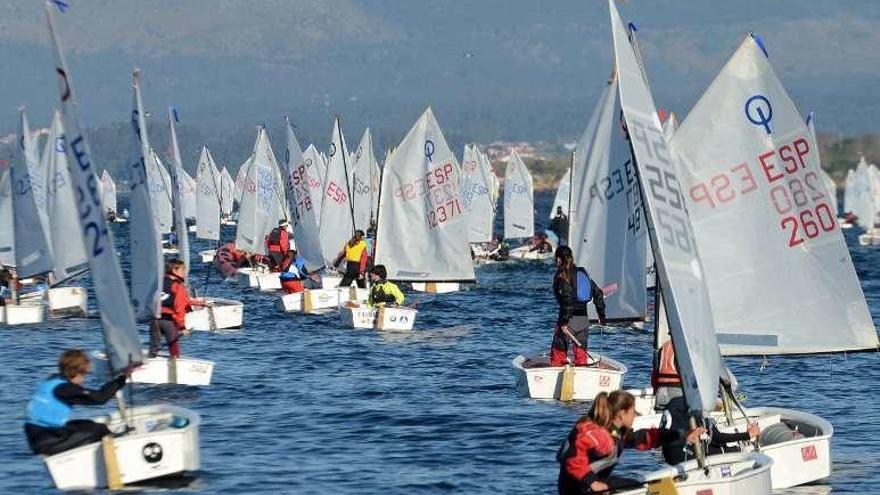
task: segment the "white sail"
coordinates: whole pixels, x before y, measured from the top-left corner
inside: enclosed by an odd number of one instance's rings
[[[410,130],[384,167],[376,245],[376,264],[384,264],[388,271],[388,279],[404,281],[474,281],[474,272],[467,235],[467,218],[460,199],[460,169],[430,108],[428,108]]]
[[[878,339],[842,233],[838,227],[830,195],[822,181],[818,150],[797,108],[777,78],[761,45],[749,35],[699,100],[672,139],[672,149],[682,168],[682,185],[687,191],[687,205],[693,224],[709,292],[719,343],[724,354],[764,354],[808,353],[876,348]]]
[[[186,185],[186,180],[182,164],[176,132],[175,123],[177,116],[175,109],[168,107],[168,117],[170,132],[170,146],[171,154],[170,175],[174,223],[177,240],[178,252],[177,258],[184,262],[187,272],[190,266],[188,226],[186,224],[186,203],[184,189]]]
[[[853,211],[854,194],[854,190],[856,186],[856,176],[853,170],[851,168],[847,173],[845,180],[843,210],[842,214],[847,214]]]
[[[862,156],[853,174],[853,185],[851,189],[849,211],[856,215],[856,221],[858,225],[864,229],[873,228],[875,215],[877,210],[873,198],[874,197],[873,188],[869,166],[865,160],[864,156]]]
[[[173,227],[173,212],[171,182],[170,175],[156,152],[151,148],[146,160],[146,167],[152,207],[159,234],[170,233]]]
[[[665,138],[668,144],[679,127],[678,118],[674,112],[670,112],[669,116],[667,118],[664,122],[662,127]]]
[[[320,241],[326,265],[330,266],[351,236],[354,230],[350,190],[347,170],[352,165],[347,162],[348,153],[344,137],[341,132],[338,120],[335,118],[330,147],[330,159],[327,169],[323,187],[320,228]]]
[[[204,146],[201,151],[197,169],[197,229],[196,234],[198,238],[218,241],[220,237],[221,200],[223,193],[223,179],[222,174],[217,172],[216,166],[209,150]]]
[[[38,144],[39,138],[39,132],[34,133],[30,130],[24,110],[22,106],[21,111],[22,127],[24,130],[21,136],[21,144],[24,149],[24,156],[27,164],[28,172],[30,179],[31,194],[45,235],[48,239],[49,233],[48,220],[46,208],[46,194],[47,196],[46,184],[48,179],[46,169],[46,164],[41,155]]]
[[[12,198],[14,233],[14,246],[16,273],[20,279],[46,273],[52,270],[53,264],[45,227],[35,201],[34,180],[29,171],[38,167],[32,164],[37,160],[36,148],[32,140],[23,109],[21,113],[20,144],[20,155],[12,161],[11,172],[13,194]]]
[[[837,197],[837,188],[835,182],[827,172],[820,167],[820,175],[827,192],[829,203],[835,215],[838,215],[839,207]],[[811,149],[816,150],[817,161],[821,162],[819,153],[820,149],[815,129],[815,117],[813,112],[810,112],[806,121],[811,145]]]
[[[318,228],[316,202],[312,192],[319,196],[321,190],[313,190],[310,185],[317,180],[317,165],[312,158],[306,161],[302,153],[290,122],[287,121],[287,151],[285,155],[287,180],[285,182],[288,201],[291,206],[293,236],[298,253],[307,262],[307,266],[314,269],[324,266],[324,258],[320,242],[320,233]]]
[[[577,264],[586,268],[590,276],[605,292],[606,318],[610,321],[643,320],[646,314],[646,293],[645,289],[647,233],[643,218],[643,205],[628,142],[621,123],[618,85],[615,79],[604,90],[582,137],[577,145],[573,166],[570,225],[570,244]],[[567,199],[563,210],[567,210]]]
[[[265,130],[261,127],[258,132],[253,154],[246,169],[247,173],[242,189],[242,196],[236,234],[236,248],[249,253],[267,254],[265,242],[266,236],[278,225],[280,220],[288,218],[284,210],[283,187],[279,182],[279,175],[277,163]]]
[[[112,177],[106,169],[102,172],[101,178],[102,196],[102,205],[103,203],[105,213],[110,212],[117,214],[117,192],[116,185]],[[47,147],[43,157],[50,151],[47,145]]]
[[[234,190],[233,194],[234,202],[240,205],[242,200],[243,186],[246,180],[248,171],[248,167],[250,164],[250,156],[247,161],[240,166],[239,166],[234,184]]]
[[[507,165],[504,182],[504,237],[508,239],[530,237],[534,236],[534,204],[532,176],[516,151],[512,150]]]
[[[12,184],[11,169],[7,167],[0,172],[0,265],[10,267],[15,265],[14,244],[14,215],[12,203]]]
[[[88,256],[93,285],[102,321],[107,353],[111,369],[118,372],[133,364],[140,364],[143,360],[141,345],[112,237],[106,223],[100,197],[97,193],[98,186],[96,169],[93,165],[88,144],[79,126],[71,76],[64,60],[63,51],[55,32],[52,8],[47,2],[47,15],[51,36],[56,48],[57,59],[56,72],[58,76],[61,103],[67,139],[65,147],[74,188],[86,193],[76,198],[81,237],[73,240],[82,242]]]
[[[303,153],[303,162],[311,172],[308,185],[313,208],[315,209],[315,218],[319,228],[321,219],[321,208],[324,197],[324,176],[326,173],[326,166],[321,155],[313,144],[310,144]]]
[[[621,104],[632,145],[640,186],[644,192],[646,216],[657,265],[657,269],[670,332],[675,345],[677,365],[683,380],[683,389],[689,410],[706,413],[714,409],[724,365],[717,344],[709,300],[702,269],[678,177],[677,168],[668,151],[652,96],[613,1],[609,0]]]
[[[197,181],[183,169],[181,169],[181,184],[180,182],[181,189],[184,217],[186,220],[195,220],[197,217]]]
[[[353,179],[351,188],[354,211],[354,224],[356,229],[366,230],[370,227],[371,221],[375,220],[373,208],[374,200],[378,195],[378,190],[373,191],[373,176],[377,166],[372,143],[371,129],[367,127],[358,147],[353,154]]]
[[[70,241],[80,236],[80,228],[77,216],[77,206],[65,149],[66,143],[61,114],[56,111],[49,133],[43,157],[45,165],[43,169],[50,180],[45,186],[47,192],[46,205],[49,233],[49,241],[53,260],[52,283],[57,284],[81,273],[88,269],[88,260],[82,243]],[[102,196],[106,196],[109,188],[103,188]],[[107,206],[102,199],[102,211],[106,211]]]
[[[231,176],[226,166],[224,166],[221,172],[221,198],[220,205],[222,215],[231,215],[234,205],[234,200],[235,182]]]
[[[571,194],[571,169],[569,168],[560,178],[554,200],[550,210],[549,216],[550,220],[556,216],[557,207],[561,207],[563,211],[566,215],[569,215],[569,201]]]
[[[159,229],[159,223],[153,212],[153,195],[150,190],[150,183],[147,164],[157,158],[150,145],[139,83],[139,71],[135,70],[132,75],[133,107],[131,116],[132,136],[132,149],[128,169],[130,190],[129,242],[131,266],[131,296],[137,320],[146,321],[159,316],[159,300],[163,270],[163,259]]]
[[[467,212],[468,236],[469,242],[476,243],[488,242],[492,240],[495,212],[494,176],[487,162],[482,159],[482,154],[475,145],[465,146],[462,165],[461,195]]]

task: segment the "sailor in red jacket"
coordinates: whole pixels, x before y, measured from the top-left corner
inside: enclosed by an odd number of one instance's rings
[[[625,487],[638,487],[640,482],[610,475],[613,469],[619,461],[624,448],[635,448],[639,450],[650,450],[679,437],[675,430],[653,428],[631,432],[635,411],[635,399],[629,392],[615,391],[610,394],[603,392],[597,395],[589,412],[577,421],[557,454],[557,459],[560,463],[560,471],[558,479],[558,490],[561,495],[601,493]],[[697,427],[687,435],[688,442],[695,442],[705,430]]]
[[[188,336],[189,332],[185,327],[185,317],[187,312],[191,310],[193,306],[205,306],[203,299],[190,298],[186,284],[186,268],[184,262],[178,259],[172,259],[166,263],[166,271],[163,281],[163,288],[160,300],[160,318],[151,325],[151,333],[149,357],[157,357],[160,345],[160,333],[164,335],[171,357],[180,358],[180,351],[178,342],[180,333]]]
[[[269,233],[266,239],[266,245],[270,262],[270,267],[274,271],[281,271],[281,267],[283,266],[290,248],[290,234],[288,230],[290,223],[285,219],[279,221],[279,225]]]

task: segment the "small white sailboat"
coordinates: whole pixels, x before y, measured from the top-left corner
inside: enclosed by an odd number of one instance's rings
[[[380,199],[375,254],[375,265],[385,265],[390,280],[423,284],[425,289],[437,291],[456,289],[459,284],[473,282],[475,277],[468,239],[468,224],[466,212],[461,203],[461,170],[432,111],[429,107],[409,131],[384,166]],[[423,181],[427,184],[422,190],[414,186]],[[407,235],[399,235],[405,227]],[[406,191],[398,195],[394,191]]]
[[[101,173],[101,180],[102,202],[105,212],[108,217],[108,220],[118,223],[123,223],[127,221],[127,219],[120,217],[117,210],[117,187],[112,177],[106,169]],[[50,150],[46,149],[43,155],[45,160],[46,152]]]
[[[379,191],[373,187],[378,187],[378,181],[374,180],[378,167],[373,148],[371,131],[368,126],[361,140],[352,157],[353,168],[351,185],[352,201],[354,213],[354,227],[366,232],[376,220],[375,206],[378,199]]]
[[[105,421],[112,430],[120,432],[117,436],[43,458],[56,487],[60,489],[92,490],[105,487],[118,489],[125,485],[199,469],[199,415],[192,411],[166,404],[127,408],[121,412],[95,419]],[[102,320],[110,367],[114,374],[143,360],[134,317],[120,268],[101,206],[100,198],[94,195],[82,202],[84,214],[79,219],[81,243],[93,249],[86,249]],[[67,152],[69,161],[79,166],[70,167],[72,180],[80,190],[88,190],[88,184],[96,179],[87,142],[78,125],[72,82],[54,26],[54,16],[51,5],[46,4],[50,32],[56,48],[59,85],[65,128],[69,137]],[[89,236],[90,225],[98,225],[97,235]],[[137,159],[143,179],[143,155],[139,154]],[[140,188],[146,187],[141,178]]]
[[[693,228],[684,202],[677,164],[668,150],[644,70],[621,21],[613,0],[609,0],[621,105],[631,144],[657,269],[659,291],[662,296],[669,330],[675,346],[677,366],[682,379],[682,388],[692,426],[704,424],[704,419],[714,409],[725,367],[716,338],[715,329],[703,267],[694,238]],[[702,448],[697,448],[697,460],[684,463],[647,475],[646,482],[664,477],[680,493],[740,493],[769,494],[771,490],[770,468],[774,462],[768,457],[752,453],[729,454],[705,457]],[[668,187],[653,187],[659,180]],[[645,488],[630,493],[647,493]],[[680,137],[681,129],[674,136]]]
[[[345,244],[352,236],[354,229],[354,212],[350,185],[351,167],[348,150],[338,117],[335,119],[331,139],[329,161],[323,181],[323,191],[320,210],[319,238],[324,260],[323,266],[331,267]]]
[[[233,212],[235,183],[228,171],[227,167],[224,166],[221,171],[221,225],[235,225],[237,221],[230,219]]]
[[[504,182],[504,239],[514,239],[531,238],[534,234],[534,196],[532,176],[516,150],[512,150],[507,165]],[[553,258],[553,252],[541,253],[537,251],[532,251],[530,246],[526,245],[515,248],[510,251],[510,258],[525,260],[544,260]]]
[[[512,363],[517,372],[517,387],[521,394],[533,399],[591,401],[600,392],[609,392],[620,389],[628,369],[624,364],[609,357],[594,353],[589,353],[590,365],[582,367],[568,366],[551,366],[547,355],[542,354],[517,356]]]
[[[466,145],[463,153],[461,191],[463,204],[467,212],[468,224],[468,238],[474,252],[475,260],[479,263],[490,261],[488,257],[488,251],[484,246],[492,240],[496,210],[497,194],[496,187],[496,180],[489,161],[476,145]]]
[[[407,331],[412,330],[417,314],[417,310],[413,308],[402,308],[386,307],[372,308],[364,304],[354,306],[350,306],[341,312],[342,319],[342,323],[347,326],[357,329],[371,329],[391,331]]]

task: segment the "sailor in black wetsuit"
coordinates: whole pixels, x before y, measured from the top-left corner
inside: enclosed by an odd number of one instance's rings
[[[35,454],[52,455],[80,446],[99,441],[105,436],[111,433],[105,424],[82,419],[68,420],[73,406],[78,405],[100,405],[106,403],[125,383],[126,375],[122,375],[106,383],[98,390],[85,389],[82,384],[91,367],[88,357],[82,350],[66,350],[59,359],[59,374],[50,377],[39,384],[27,407],[27,418],[24,427],[29,445]]]

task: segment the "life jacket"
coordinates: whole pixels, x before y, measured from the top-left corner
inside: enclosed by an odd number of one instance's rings
[[[71,412],[72,407],[58,399],[54,394],[55,389],[68,381],[58,377],[52,377],[40,383],[30,401],[26,409],[27,418],[27,422],[41,427],[58,428],[64,426],[67,422]]]
[[[362,255],[366,249],[366,244],[362,239],[353,245],[346,243],[345,248],[345,257],[346,261],[354,263],[360,263]]]
[[[375,284],[371,287],[368,299],[370,305],[380,305],[395,303],[396,301],[395,296],[385,291],[385,286],[390,283],[386,281],[384,281]]]
[[[306,278],[307,276],[305,268],[305,261],[302,257],[298,256],[293,259],[286,259],[282,265],[282,270],[279,276],[281,280],[301,280]]]
[[[661,347],[657,353],[656,363],[652,372],[652,384],[655,388],[659,386],[681,386],[681,378],[676,367],[674,347],[671,340],[667,340]]]
[[[592,299],[592,285],[591,280],[585,268],[581,267],[576,267],[576,296],[578,301],[582,303],[589,303]]]
[[[618,461],[624,445],[606,429],[589,420],[582,423],[576,424],[564,441],[557,452],[557,460],[569,474],[576,479],[580,480],[590,473],[595,473],[601,478],[607,477],[611,472]],[[579,439],[585,436],[590,436],[592,448],[583,452]],[[607,450],[609,453],[603,455],[599,450]]]
[[[176,314],[175,303],[178,297],[187,297],[187,290],[182,279],[173,274],[167,273],[163,279],[163,290],[160,299],[160,313],[163,319],[170,319],[180,324],[184,321],[186,315],[180,315]]]
[[[267,238],[266,242],[269,252],[275,252],[284,253],[283,249],[284,235],[288,233],[285,229],[279,226],[272,231]]]

